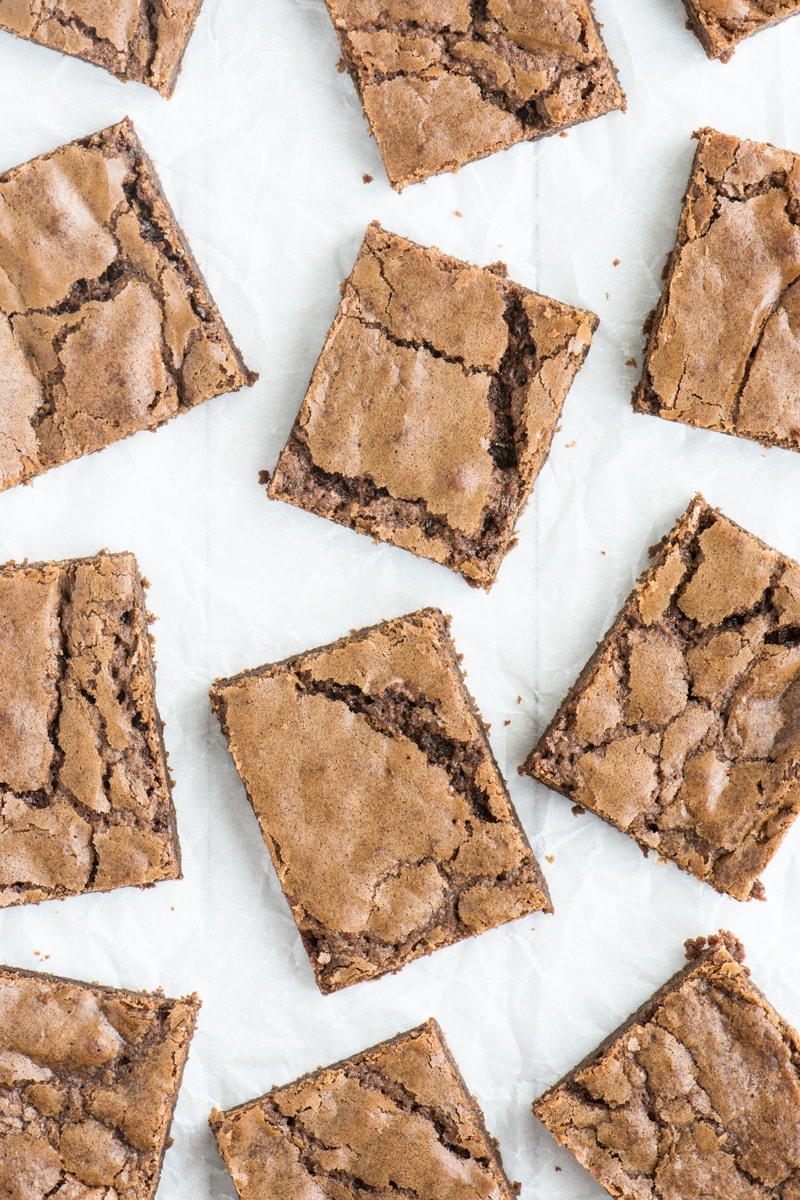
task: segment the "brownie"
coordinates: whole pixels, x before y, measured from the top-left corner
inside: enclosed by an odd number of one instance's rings
[[[445,945],[538,910],[552,911],[547,887],[511,803],[476,709],[465,687],[445,615],[432,607],[358,632],[322,648],[215,683],[210,694],[322,992],[328,992],[399,969],[406,963]]]
[[[155,701],[154,670],[143,586],[133,554],[100,554],[94,557],[55,563],[5,564],[0,571],[0,907],[131,885],[145,886],[164,879],[180,878],[180,854],[160,720]]]
[[[505,1176],[496,1142],[487,1134],[481,1110],[465,1084],[435,1019],[421,1026],[224,1113],[213,1110],[209,1122],[241,1200],[327,1200],[403,1197],[435,1197],[440,1200],[514,1200],[518,1192]]]
[[[758,875],[770,860],[800,808],[800,727],[796,718],[800,694],[800,568],[697,497],[666,539],[522,769],[632,836],[646,850],[651,849],[738,900],[764,897]]]
[[[126,991],[3,966],[0,970],[0,1195],[16,1200],[150,1200],[155,1196],[181,1079],[200,1004],[195,995],[172,1001],[161,994]]]
[[[202,0],[170,0],[166,3],[149,0],[93,0],[50,0],[0,0],[0,29],[100,66],[123,80],[134,80],[151,86],[168,98],[173,93],[186,47],[198,15]]]
[[[729,60],[739,42],[764,28],[777,24],[800,11],[800,0],[684,0],[689,19],[689,25],[697,35],[709,59]]]
[[[397,190],[440,172],[456,171],[466,163],[524,141],[531,141],[624,106],[625,100],[589,2],[581,0],[438,0],[325,0],[340,41],[344,62],[352,77],[392,186]]]
[[[690,1197],[732,1200],[793,1200],[800,1192],[800,1037],[750,981],[741,945],[728,933],[686,944],[690,961],[598,1048],[534,1103],[534,1114],[611,1195],[640,1200],[686,1200]]]
[[[474,586],[490,587],[505,553],[514,543],[514,526],[547,455],[568,389],[587,352],[598,320],[593,314],[538,295],[504,278],[496,268],[477,268],[387,232],[374,222],[368,229],[305,398],[267,491],[271,498],[280,499],[450,567]]]
[[[54,466],[99,449],[141,429],[152,429],[204,400],[253,382],[215,307],[129,120],[49,153],[0,176],[0,378],[5,395],[0,443],[0,490],[26,480]]]
[[[663,296],[649,325],[650,331],[642,379],[633,397],[636,411],[791,449],[800,447],[800,157],[785,150],[703,129],[696,134],[698,144]]]

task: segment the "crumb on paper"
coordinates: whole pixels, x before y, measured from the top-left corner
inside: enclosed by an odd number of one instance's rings
[[[347,68],[344,58],[340,58],[337,62],[336,67],[337,72],[341,74],[346,72]]]
[[[503,724],[506,727],[510,725],[512,720],[508,719],[504,719]]]
[[[559,135],[560,137],[564,138],[568,137],[568,132],[566,131],[561,131]]]
[[[613,266],[616,267],[620,265],[620,261],[622,261],[618,258],[615,258],[612,263]]]
[[[175,908],[172,904],[170,907],[170,911],[173,912],[175,911]]]
[[[625,366],[633,368],[637,368],[637,360],[632,357],[625,360]]]
[[[266,486],[270,483],[271,474],[268,470],[261,470],[258,477],[260,485]]]
[[[601,548],[600,553],[602,556],[606,556],[607,552],[603,549],[602,550]]]
[[[585,814],[586,810],[585,808],[578,804],[573,805],[571,810],[573,815],[577,817]]]
[[[610,294],[607,290],[605,293],[605,297],[606,301],[609,301],[610,299]]]
[[[454,210],[454,216],[461,218],[463,217],[463,213],[459,210],[455,209],[457,210]]]
[[[362,180],[365,185],[373,182],[373,176],[365,172],[362,176]]]
[[[559,1165],[555,1165],[554,1169],[557,1173],[562,1171],[562,1167]]]
[[[519,706],[522,702],[522,698],[521,695],[517,695],[516,700],[516,702]]]
[[[565,448],[572,448],[576,447],[577,443],[574,439],[564,444]]]
[[[546,861],[551,864],[555,862],[555,855],[551,854],[546,854],[545,857]]]

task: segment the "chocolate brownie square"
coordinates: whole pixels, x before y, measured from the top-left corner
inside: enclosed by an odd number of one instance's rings
[[[100,66],[123,80],[135,80],[151,86],[167,97],[172,96],[184,54],[203,0],[171,0],[167,3],[156,3],[152,0],[100,0],[36,0],[0,0],[0,29]]]
[[[215,683],[210,695],[322,992],[328,992],[397,970],[414,958],[534,911],[552,911],[546,885],[512,805],[475,706],[467,692],[445,618],[437,609],[427,609],[355,633],[330,645]]]
[[[130,122],[126,121],[0,175],[0,384],[4,393],[0,443],[0,490],[28,480],[50,468],[104,447],[141,429],[154,429],[172,417],[216,395],[253,382],[209,294]]]
[[[738,900],[764,897],[758,876],[775,852],[800,808],[800,726],[797,717],[800,694],[800,567],[747,532],[697,497],[666,539],[522,769],[632,836],[646,851],[651,849]]]
[[[450,1200],[515,1200],[517,1192],[504,1173],[497,1144],[486,1131],[482,1111],[471,1096],[436,1022],[431,1019],[421,1026],[224,1113],[213,1110],[209,1122],[241,1200],[266,1200],[267,1196],[290,1200],[383,1200],[388,1196],[433,1197]]]
[[[200,1004],[195,995],[172,1001],[161,994],[126,991],[3,966],[0,977],[0,1194],[13,1200],[152,1200],[156,1193],[181,1079]]]
[[[489,587],[513,542],[514,526],[548,453],[568,389],[589,348],[597,320],[593,314],[538,295],[502,277],[495,269],[474,267],[387,232],[374,222],[368,229],[304,401],[267,491],[271,498],[280,499],[450,567],[475,586]]]
[[[625,106],[625,99],[595,19],[591,2],[581,0],[442,0],[326,0],[340,43],[343,58],[356,87],[392,186],[397,189],[445,171],[456,171],[465,164],[523,141],[531,141]]]
[[[686,944],[690,962],[582,1062],[534,1103],[534,1114],[612,1196],[643,1200],[682,1200],[711,1197],[727,1200],[793,1200],[800,1188],[800,1038],[750,980],[741,945],[728,933]]]
[[[800,0],[684,0],[689,19],[689,24],[700,40],[709,59],[729,60],[739,42],[767,27],[777,24],[800,11]]]
[[[142,582],[133,554],[100,554],[94,557],[55,563],[3,565],[0,573],[0,907],[131,885],[145,886],[164,879],[180,878],[180,854],[160,720],[156,706],[153,658]]]
[[[703,129],[697,134],[698,144],[664,292],[651,324],[642,380],[633,397],[635,410],[754,440],[766,446],[800,447],[800,157],[785,150]]]

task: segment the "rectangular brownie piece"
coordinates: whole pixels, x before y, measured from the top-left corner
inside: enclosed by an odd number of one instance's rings
[[[663,295],[649,325],[649,336],[642,378],[632,400],[636,411],[795,450],[800,444],[800,156],[770,145],[729,136],[707,128],[696,133],[698,143]]]
[[[482,1111],[469,1092],[436,1021],[432,1020],[341,1062],[316,1071],[227,1112],[211,1111],[210,1124],[241,1200],[346,1198],[385,1200],[387,1196],[430,1197],[445,1200],[515,1200],[518,1190],[506,1178],[496,1141],[486,1132]]]
[[[296,421],[267,491],[271,498],[280,499],[451,567],[474,586],[490,587],[513,539],[515,524],[548,453],[567,392],[588,351],[598,320],[592,313],[540,296],[502,277],[497,269],[475,267],[385,231],[375,222],[368,229]]]
[[[100,66],[121,79],[139,81],[154,88],[167,98],[173,94],[184,54],[203,0],[172,0],[167,4],[152,0],[85,0],[8,0],[0,0],[0,28],[26,39]]]
[[[355,633],[330,645],[215,683],[210,695],[322,992],[388,973],[431,951],[537,910],[552,911],[546,885],[512,805],[479,716],[466,689],[445,617],[437,609],[427,609]]]
[[[237,389],[256,380],[244,364],[214,304],[129,120],[46,154],[0,176],[0,383],[6,396],[0,430],[0,490],[25,481],[54,466],[102,448],[141,429],[155,429],[170,418],[218,394]]]
[[[626,105],[589,0],[433,0],[409,6],[406,0],[326,0],[340,43],[344,60],[356,87],[393,188],[398,189],[441,172],[458,170],[462,165],[523,141],[531,141]]]
[[[690,962],[592,1053],[534,1103],[534,1114],[611,1195],[647,1200],[686,1200],[690,1197],[717,1197],[727,1200],[791,1200],[800,1193],[800,1037],[750,981],[741,945],[728,933],[686,944]]]
[[[2,966],[0,980],[0,1194],[13,1200],[37,1200],[43,1196],[69,1200],[152,1200],[157,1189],[182,1075],[201,1002],[194,995],[173,1001],[160,993],[133,992]]]
[[[736,899],[764,898],[758,875],[774,854],[800,808],[800,727],[795,717],[800,693],[800,567],[696,497],[663,544],[522,769],[635,838],[645,850],[651,849]]]
[[[180,853],[160,719],[156,705],[153,657],[142,580],[133,554],[100,554],[94,557],[55,563],[5,564],[0,573],[0,907],[131,885],[145,886],[164,879],[180,878]]]
[[[690,26],[698,36],[708,57],[726,62],[731,58],[738,43],[761,30],[779,23],[800,11],[800,0],[684,0]]]

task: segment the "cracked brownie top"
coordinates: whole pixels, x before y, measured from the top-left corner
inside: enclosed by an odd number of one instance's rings
[[[552,911],[547,889],[494,760],[480,719],[466,690],[444,616],[436,609],[428,609],[356,633],[331,645],[215,684],[211,697],[321,988],[325,993],[393,970],[437,948],[537,910]]]
[[[446,1200],[512,1200],[519,1188],[506,1179],[495,1141],[487,1134],[480,1108],[467,1089],[436,1022],[430,1019],[426,1024],[225,1113],[212,1110],[210,1123],[241,1200],[261,1200],[269,1195],[291,1200],[384,1200],[389,1196]]]
[[[634,395],[635,410],[787,448],[800,449],[800,158],[788,151],[704,129],[697,134],[698,145],[664,292],[652,322],[642,380]]]
[[[768,26],[776,24],[800,11],[800,0],[684,0],[690,23],[700,40],[709,58],[729,61],[738,42]]]
[[[684,1200],[688,1197],[723,1197],[727,1200],[794,1200],[800,1193],[800,1039],[749,979],[741,947],[730,934],[686,944],[691,961],[599,1048],[533,1104],[535,1114],[612,1195],[638,1200]]]
[[[130,122],[125,122],[54,151],[0,176],[0,375],[5,395],[0,433],[0,490],[143,429],[152,429],[177,414],[213,396],[255,381],[244,365],[201,278]]]
[[[800,807],[800,567],[736,525],[697,497],[672,531],[522,769],[548,784],[713,886],[741,900],[764,896],[758,875],[775,852]]]
[[[0,968],[0,1194],[16,1200],[152,1200],[157,1188],[181,1078],[200,1005],[196,995],[173,1001],[160,994],[124,991],[11,968]]]
[[[290,438],[280,457],[268,493],[458,570],[472,585],[490,586],[513,539],[514,524],[547,455],[566,394],[589,348],[598,319],[592,314],[540,296],[502,277],[496,269],[475,267],[387,232],[373,222],[367,232]]]
[[[358,91],[392,186],[397,189],[443,171],[456,171],[466,163],[525,140],[534,139],[626,105],[592,11],[586,0],[437,0],[326,0],[346,63]]]
[[[123,80],[135,80],[149,85],[168,98],[174,90],[185,50],[203,0],[169,0],[169,5],[157,0],[94,0],[0,0],[0,29],[103,67]]]
[[[142,583],[133,554],[104,555],[62,563],[0,566],[0,907],[180,877],[180,855],[159,716],[156,708],[152,655]]]

